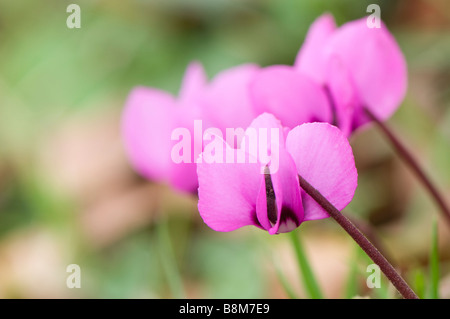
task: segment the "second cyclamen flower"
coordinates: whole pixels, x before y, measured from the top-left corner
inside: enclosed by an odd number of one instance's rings
[[[199,212],[206,224],[216,231],[231,231],[247,225],[253,225],[274,234],[292,231],[304,221],[326,218],[329,214],[300,188],[298,175],[302,176],[327,198],[340,211],[352,200],[357,184],[357,173],[351,148],[345,136],[335,127],[325,123],[312,123],[300,125],[288,132],[273,115],[265,113],[255,119],[247,131],[259,132],[258,128],[277,128],[280,132],[278,140],[267,145],[268,152],[277,156],[277,170],[271,169],[271,163],[261,159],[248,142],[248,135],[244,137],[240,148],[233,150],[223,141],[223,154],[234,152],[234,156],[241,156],[243,152],[249,157],[253,156],[256,161],[242,163],[225,161],[218,163],[205,160],[196,166],[199,180]]]

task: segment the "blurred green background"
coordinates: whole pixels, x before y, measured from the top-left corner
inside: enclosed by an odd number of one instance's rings
[[[338,24],[367,15],[366,8],[371,3],[380,4],[382,18],[393,33],[406,57],[409,71],[409,91],[402,106],[388,123],[413,152],[449,199],[450,188],[450,2],[443,0],[330,1],[272,0],[139,0],[132,1],[110,0],[73,0],[12,1],[0,0],[0,298],[169,298],[183,295],[192,298],[287,298],[277,276],[278,268],[300,297],[306,297],[289,242],[285,235],[273,236],[253,228],[244,228],[232,233],[216,233],[204,225],[196,209],[196,199],[142,179],[133,172],[125,156],[120,134],[120,116],[127,94],[136,85],[153,86],[176,93],[186,66],[192,60],[201,61],[210,77],[223,69],[246,62],[268,64],[292,64],[311,22],[324,12],[332,12]],[[386,253],[415,289],[426,291],[428,283],[433,219],[438,221],[439,247],[440,297],[450,298],[450,234],[435,205],[376,129],[372,127],[352,138],[359,175],[359,188],[347,211],[372,229]],[[384,281],[382,289],[366,289],[368,260],[361,255],[349,238],[331,219],[305,223],[299,228],[306,252],[327,298],[366,296],[376,298],[395,297],[392,288]],[[66,27],[67,7],[71,2],[81,6],[81,29],[70,29]],[[81,269],[81,288],[68,289],[66,283],[68,264],[78,264]]]

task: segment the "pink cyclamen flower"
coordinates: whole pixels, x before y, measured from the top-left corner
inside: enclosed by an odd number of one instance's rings
[[[351,148],[346,138],[339,129],[327,123],[311,123],[299,125],[290,131],[282,126],[279,120],[270,114],[264,113],[256,118],[247,129],[240,148],[235,150],[222,140],[219,145],[223,160],[212,159],[204,152],[201,156],[201,161],[197,165],[199,184],[198,192],[199,198],[198,206],[200,215],[208,226],[217,231],[231,231],[247,225],[253,225],[274,234],[292,231],[304,221],[326,218],[330,215],[299,187],[299,174],[323,194],[340,211],[352,200],[357,184],[357,173]],[[275,129],[277,138],[266,143],[260,141],[269,141],[268,134]],[[263,154],[272,154],[271,160],[267,161]],[[257,141],[259,149],[255,148],[254,142]]]
[[[397,43],[385,25],[381,23],[380,28],[370,28],[367,24],[367,18],[351,21],[337,28],[333,16],[326,14],[317,19],[310,28],[305,41],[298,54],[294,66],[300,73],[308,75],[318,83],[327,88],[334,108],[336,123],[347,135],[370,120],[363,110],[368,109],[381,120],[385,120],[393,114],[400,104],[406,92],[407,82],[407,71],[405,59]]]
[[[195,163],[175,163],[171,157],[171,150],[176,142],[171,138],[174,128],[182,127],[192,131],[195,119],[201,118],[200,97],[203,93],[206,82],[206,76],[202,66],[195,62],[189,65],[186,71],[178,98],[166,92],[154,88],[136,87],[128,96],[122,119],[122,130],[127,154],[133,166],[140,174],[149,179],[168,183],[176,189],[189,192],[194,191],[198,185]],[[191,150],[195,149],[193,144]]]

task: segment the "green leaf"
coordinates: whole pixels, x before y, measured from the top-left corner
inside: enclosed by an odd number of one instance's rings
[[[346,286],[345,294],[345,298],[348,299],[353,298],[358,295],[358,277],[359,273],[358,268],[358,263],[361,249],[359,246],[355,245],[355,253],[353,258],[351,262],[349,273]]]
[[[425,298],[426,275],[422,269],[417,269],[414,275],[414,279],[415,291],[419,298],[421,299]]]
[[[279,265],[277,261],[275,260],[273,260],[275,270],[278,278],[285,292],[290,299],[298,299],[298,297],[289,283],[281,270]]]
[[[430,290],[430,299],[439,299],[439,292],[438,294],[439,286],[439,262],[438,241],[438,237],[437,222],[435,221],[433,222],[432,237],[432,244],[430,256],[430,285],[431,283]]]

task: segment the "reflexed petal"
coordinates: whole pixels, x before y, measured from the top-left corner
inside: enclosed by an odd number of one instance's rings
[[[206,85],[207,79],[203,66],[198,62],[191,62],[188,66],[185,73],[181,87],[179,95],[179,99],[183,101],[193,101],[198,98],[203,91]]]
[[[335,117],[336,124],[343,133],[344,135],[349,136],[352,131],[353,118],[355,113],[356,108],[360,107],[356,92],[351,76],[346,68],[338,57],[334,56],[329,61],[327,72],[328,73],[327,80],[327,87],[329,94],[335,113]]]
[[[169,174],[169,182],[171,186],[178,190],[192,193],[196,191],[198,185],[197,168],[194,160],[187,163],[181,162],[183,163],[172,163],[171,168]]]
[[[357,186],[357,173],[352,150],[347,139],[338,128],[326,123],[311,123],[300,125],[289,132],[286,143],[287,150],[295,161],[298,173],[324,196],[340,211],[349,204],[352,199]],[[325,218],[329,216],[308,194],[304,193],[302,197],[305,216],[305,220],[311,220]]]
[[[212,125],[223,130],[226,128],[247,128],[256,115],[252,107],[249,96],[248,87],[251,78],[255,75],[258,70],[258,66],[251,64],[243,65],[228,69],[217,74],[205,91],[205,96],[203,100],[204,106],[205,117],[211,120]]]
[[[304,42],[298,54],[294,65],[296,70],[299,70],[300,72],[309,76],[319,83],[324,83],[326,74],[325,70],[326,66],[326,59],[324,49],[327,42],[330,36],[336,29],[336,25],[333,16],[330,14],[324,14],[313,22],[308,32]]]
[[[259,173],[262,177],[257,199],[257,216],[261,226],[272,234],[291,231],[300,225],[303,220],[303,208],[301,204],[301,200],[300,189],[295,164],[290,155],[285,148],[285,130],[278,119],[271,114],[265,113],[255,119],[246,131],[246,134],[241,145],[241,150],[245,150],[257,159],[262,169]],[[271,183],[273,194],[276,199],[276,206],[274,211],[268,212],[267,205],[267,183]],[[269,218],[268,214],[273,214],[271,222]],[[255,143],[259,144],[255,147],[253,147]],[[268,177],[264,173],[270,174]]]
[[[188,192],[195,192],[198,186],[197,169],[195,161],[202,151],[204,144],[202,139],[204,130],[201,111],[197,104],[192,103],[188,104],[179,103],[177,106],[174,122],[176,119],[176,127],[189,131],[190,139],[186,145],[189,144],[189,149],[190,155],[186,162],[174,162],[173,158],[169,176],[169,184],[176,189]],[[174,146],[181,141],[178,136],[179,140],[171,141],[171,151]],[[196,121],[201,122],[196,129],[195,125]]]
[[[285,141],[287,134],[285,129],[277,118],[273,115],[269,113],[263,113],[254,119],[246,130],[240,148],[258,159],[261,163],[266,164],[268,163],[267,158],[270,154],[273,147],[276,152],[280,147],[285,148]]]
[[[296,71],[291,67],[287,66],[279,65],[265,68],[256,75],[250,86],[251,94],[255,109],[258,113],[267,112],[274,114],[282,123],[283,125],[291,128],[306,122],[319,121],[331,121],[332,116],[330,107],[325,92],[321,87],[308,77]]]
[[[348,69],[351,74],[362,105],[367,107],[381,120],[389,118],[395,111],[403,99],[406,91],[407,83],[407,74],[406,63],[402,53],[395,40],[383,23],[380,28],[368,28],[366,18],[343,24],[335,33],[330,40],[326,51],[338,55]]]
[[[302,223],[304,219],[304,213],[302,205],[302,200],[297,172],[295,164],[289,153],[283,148],[280,149],[279,167],[276,172],[270,172],[270,176],[272,181],[274,191],[277,205],[277,219],[275,224],[268,230],[270,234],[274,234],[292,231]],[[258,218],[262,214],[258,210]],[[267,217],[267,208],[265,211]]]
[[[122,119],[122,131],[126,150],[132,164],[136,170],[147,178],[159,181],[165,180],[169,174],[172,163],[170,156],[171,142],[171,133],[175,123],[175,102],[172,96],[164,92],[158,90],[139,87],[133,90],[128,97]]]
[[[202,162],[197,164],[197,171],[199,183],[198,193],[199,197],[198,208],[201,216],[206,224],[215,231],[231,231],[249,225],[260,226],[256,216],[256,196],[259,190],[261,182],[260,165],[257,163],[249,163],[248,159],[245,163],[207,163],[204,159]],[[223,142],[224,154],[227,150],[233,153],[238,153],[242,151],[233,149]]]

